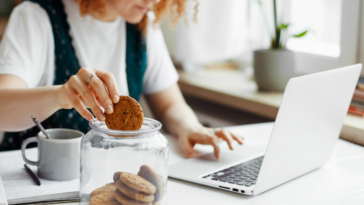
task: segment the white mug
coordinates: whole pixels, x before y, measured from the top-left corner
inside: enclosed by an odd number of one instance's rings
[[[22,145],[22,155],[23,159],[27,164],[31,165],[38,166],[38,176],[45,179],[59,181],[64,181],[71,180],[79,178],[80,172],[80,146],[81,140],[84,135],[82,132],[76,130],[68,129],[47,129],[46,131],[50,137],[48,140],[42,132],[39,132],[37,137],[32,137],[25,140]],[[32,142],[38,142],[38,161],[32,161],[27,159],[25,155],[25,150],[27,145]]]

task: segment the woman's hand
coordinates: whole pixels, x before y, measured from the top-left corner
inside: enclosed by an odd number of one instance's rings
[[[226,141],[230,149],[233,150],[232,143],[235,139],[239,144],[243,144],[243,138],[235,135],[224,129],[217,130],[210,128],[203,127],[199,122],[196,116],[190,107],[186,103],[177,84],[177,83],[168,88],[157,93],[146,95],[147,100],[157,118],[161,119],[163,123],[163,127],[173,135],[178,137],[179,143],[186,156],[190,158],[195,157],[195,151],[193,148],[195,144],[212,145],[214,149],[215,158],[219,158],[219,149],[218,144],[222,141]]]
[[[178,137],[182,149],[188,158],[192,158],[195,157],[195,152],[193,148],[195,144],[212,145],[214,149],[214,155],[218,160],[220,152],[218,144],[223,141],[226,141],[231,151],[233,148],[232,144],[233,140],[237,141],[241,146],[243,143],[244,138],[239,136],[237,136],[224,129],[215,130],[215,129],[203,127],[198,130],[199,131],[194,131],[186,132],[182,134]]]
[[[81,116],[90,121],[94,118],[92,114],[85,108],[90,108],[95,116],[101,121],[105,121],[105,116],[101,108],[101,107],[110,115],[113,111],[113,102],[116,103],[119,101],[119,94],[115,78],[111,73],[104,71],[93,69],[81,68],[76,75],[71,76],[67,83],[60,87],[58,94],[59,98],[58,99],[60,107],[66,109],[75,108],[79,112]],[[89,83],[87,81],[91,72],[97,75],[90,78]]]

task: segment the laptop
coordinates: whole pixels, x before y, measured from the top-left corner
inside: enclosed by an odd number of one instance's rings
[[[245,195],[257,195],[318,168],[327,162],[331,156],[340,132],[362,68],[361,64],[354,65],[290,79],[286,87],[268,145],[265,149],[246,145],[236,147],[233,152],[227,150],[221,151],[220,160],[213,160],[213,152],[198,158],[184,160],[169,167],[169,177],[187,181]]]

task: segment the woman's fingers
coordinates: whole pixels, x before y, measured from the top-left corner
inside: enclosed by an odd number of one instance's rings
[[[67,83],[61,86],[59,93],[59,101],[60,107],[68,109],[74,107],[85,119],[89,120],[93,118],[92,114],[84,107],[89,107],[97,118],[101,121],[105,121],[105,116],[101,107],[103,107],[106,112],[110,114],[113,112],[113,102],[119,102],[119,96],[117,87],[115,79],[112,74],[104,71],[95,70],[91,70],[86,68],[81,68],[76,75],[71,76]],[[90,73],[94,73],[96,71],[96,76],[90,77]],[[112,100],[113,96],[115,98]]]
[[[73,76],[72,76],[67,83],[60,88],[60,97],[67,105],[62,108],[64,108],[69,109],[73,107],[82,117],[89,121],[93,119],[94,117],[86,108],[84,104],[81,100],[78,95],[78,92],[74,89],[73,84],[77,83],[77,79]]]
[[[218,144],[218,138],[215,136],[211,135],[207,135],[206,137],[207,139],[207,143],[213,146],[214,150],[214,154],[217,159],[219,159],[220,151]]]
[[[92,111],[97,118],[101,121],[105,121],[105,117],[99,105],[98,105],[94,96],[90,89],[89,89],[83,79],[79,77],[79,72],[78,74],[71,77],[67,83],[66,87],[70,90],[71,90],[71,94],[69,96],[71,99],[75,97],[81,102],[80,98],[81,99],[82,99],[83,104],[88,106]],[[73,107],[75,107],[75,100],[73,100],[73,104],[72,102]],[[81,72],[88,72],[84,70],[82,71],[78,71]]]
[[[117,103],[119,100],[119,93],[118,89],[114,75],[108,72],[99,70],[96,69],[96,75],[106,84],[109,94],[110,97],[114,103]]]
[[[89,121],[93,119],[94,118],[92,114],[86,109],[84,105],[79,98],[75,95],[74,96],[71,100],[72,104],[75,109],[81,116]]]
[[[220,158],[220,149],[218,144],[218,140],[216,136],[211,135],[207,135],[206,137],[207,139],[207,143],[213,146],[214,148],[214,154],[217,160],[218,159]]]
[[[215,134],[216,135],[221,138],[225,140],[226,141],[228,145],[230,150],[233,150],[232,142],[233,138],[230,133],[226,130],[222,129],[223,130],[216,131]]]
[[[212,134],[213,129],[208,128],[204,128],[204,129],[194,133],[190,134],[187,136],[183,136],[179,137],[179,141],[183,151],[184,151],[188,158],[195,157],[195,152],[193,148],[196,143],[205,145],[209,145],[213,146],[214,150],[214,154],[217,159],[219,159],[220,154],[220,150],[218,144],[223,141],[226,141],[230,149],[233,150],[233,140],[237,141],[239,144],[243,144],[243,138],[239,136],[235,135],[228,131],[223,129],[216,131],[215,130],[215,134]]]
[[[221,130],[215,131],[215,134],[221,138],[222,138],[226,141],[227,141],[228,144],[230,149],[233,150],[232,147],[233,149],[232,145],[232,141],[234,140],[239,143],[238,144],[242,145],[243,143],[244,138],[240,136],[233,134],[230,132],[224,129],[219,129]]]
[[[104,83],[97,75],[90,78],[90,74],[95,72],[96,71],[92,70],[85,68],[81,68],[76,75],[79,79],[82,79],[83,85],[77,88],[83,90],[78,92],[81,93],[81,94],[85,92],[84,89],[86,86],[87,90],[94,92],[100,98],[101,105],[107,113],[111,114],[113,111],[113,105],[108,93],[104,85]],[[91,106],[93,105],[90,105],[86,104],[92,109]],[[101,114],[98,113],[100,116],[101,118]],[[86,98],[87,103],[89,103]]]
[[[218,147],[219,142],[219,138],[217,136],[208,134],[204,134],[198,133],[199,134],[195,134],[191,136],[190,137],[191,141],[195,142],[196,143],[207,145],[212,145],[214,149],[214,154],[217,159],[219,158],[220,152],[219,145]]]
[[[180,136],[179,138],[179,142],[181,146],[182,149],[188,158],[191,158],[195,157],[195,151],[194,151],[192,143],[191,144],[190,140],[188,136]]]
[[[104,109],[106,113],[111,114],[113,111],[113,104],[109,96],[102,80],[96,76],[93,76],[89,81],[89,85],[91,88],[93,92],[95,92],[99,99],[100,104]],[[96,102],[96,98],[94,97],[95,98],[95,102]]]
[[[98,105],[94,96],[91,91],[87,89],[88,90],[85,90],[81,93],[82,97],[86,104],[87,104],[94,114],[98,119],[100,121],[105,121],[105,116],[102,110],[99,105]]]
[[[237,135],[235,135],[231,133],[232,138],[236,141],[241,145],[243,144],[243,142],[244,138]]]

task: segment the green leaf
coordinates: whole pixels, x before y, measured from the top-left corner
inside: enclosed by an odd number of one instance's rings
[[[293,35],[293,37],[299,38],[305,36],[306,35],[308,31],[306,30],[304,31],[303,32],[296,35]]]
[[[282,29],[287,29],[289,27],[289,23],[285,24],[281,24],[281,29],[284,30]]]

